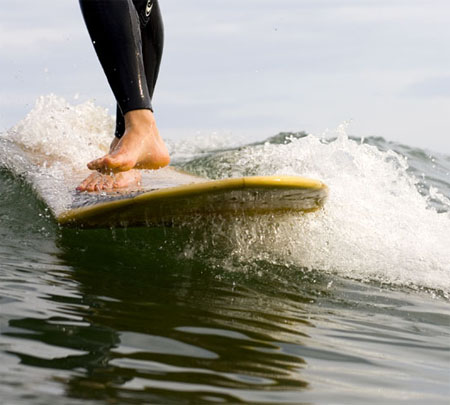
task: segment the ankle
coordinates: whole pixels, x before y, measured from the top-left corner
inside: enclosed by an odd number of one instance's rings
[[[144,126],[148,127],[149,126],[155,126],[156,124],[154,116],[152,111],[148,109],[140,109],[138,110],[133,110],[128,112],[124,115],[125,123],[125,128],[128,129],[132,127],[138,128]]]

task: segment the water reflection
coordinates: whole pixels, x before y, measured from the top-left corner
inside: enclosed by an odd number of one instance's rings
[[[433,300],[418,293],[338,279],[323,272],[308,272],[282,263],[264,252],[263,245],[270,247],[274,229],[235,227],[225,224],[218,226],[197,223],[184,229],[59,230],[37,200],[31,199],[29,187],[0,173],[0,231],[3,241],[0,251],[0,390],[4,403],[60,403],[66,405],[96,401],[112,403],[211,402],[295,403],[332,402],[337,398],[346,403],[379,403],[381,387],[391,387],[383,393],[385,403],[401,397],[417,403],[448,403],[448,301]]]
[[[162,229],[132,229],[124,230],[62,231],[58,243],[59,252],[57,256],[67,270],[58,274],[58,279],[66,279],[72,287],[76,285],[76,293],[47,295],[40,298],[53,302],[61,315],[38,319],[27,317],[10,321],[9,337],[37,342],[40,348],[32,353],[11,352],[20,358],[23,364],[56,370],[71,370],[70,377],[64,379],[67,396],[78,398],[117,400],[121,403],[134,403],[137,399],[154,403],[163,400],[258,402],[298,401],[298,393],[309,386],[301,373],[306,364],[302,356],[289,354],[282,348],[283,342],[302,346],[312,326],[305,302],[311,301],[314,291],[301,295],[280,279],[254,276],[248,273],[234,274],[206,265],[203,256],[186,258],[186,241],[193,237],[190,230]],[[277,267],[268,270],[277,273]]]

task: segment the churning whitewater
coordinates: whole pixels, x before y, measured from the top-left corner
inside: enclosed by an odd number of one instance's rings
[[[347,129],[344,125],[326,138],[317,135],[295,134],[280,134],[259,144],[237,145],[230,140],[213,136],[180,141],[169,141],[173,164],[197,174],[216,179],[252,175],[299,175],[318,179],[327,184],[331,193],[324,209],[317,213],[301,216],[284,216],[276,219],[263,217],[240,219],[233,223],[213,223],[214,231],[207,231],[216,238],[226,237],[230,254],[239,261],[268,260],[285,265],[332,273],[348,278],[439,291],[447,295],[450,291],[450,161],[449,157],[374,138],[360,139],[347,136]],[[85,166],[88,161],[106,152],[113,132],[114,120],[106,110],[89,102],[74,106],[61,98],[51,95],[39,99],[27,117],[0,137],[0,166],[8,169],[28,182],[55,214],[67,208],[69,191],[74,188],[73,173],[88,172]]]

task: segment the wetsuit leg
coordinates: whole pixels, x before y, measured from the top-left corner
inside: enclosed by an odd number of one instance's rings
[[[123,116],[129,111],[137,109],[152,109],[151,98],[156,81],[162,52],[162,22],[157,1],[129,0],[79,0],[81,8],[90,36],[99,59],[118,104],[118,115],[116,136],[123,136]],[[148,48],[149,44],[153,49],[144,51],[142,47]]]
[[[163,22],[158,0],[133,0],[137,12],[139,16],[141,27],[142,53],[146,79],[148,91],[151,99],[152,99],[159,72],[160,65],[162,57],[164,41],[164,31]],[[116,111],[116,127],[115,134],[119,139],[123,134],[125,130],[125,125],[123,116],[120,108],[118,104]]]

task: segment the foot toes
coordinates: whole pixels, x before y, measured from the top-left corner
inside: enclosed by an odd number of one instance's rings
[[[112,176],[104,176],[102,184],[102,189],[105,190],[109,190],[113,189],[114,179]]]
[[[91,170],[95,170],[104,168],[105,166],[104,159],[105,161],[105,156],[100,158],[99,158],[92,161],[87,164],[87,167]]]
[[[139,186],[141,181],[142,176],[140,172],[135,170],[130,170],[132,171],[121,172],[112,175],[95,172],[90,175],[77,187],[77,191],[85,191],[89,192],[107,190],[111,190],[117,188],[121,188],[131,186]]]
[[[86,190],[92,192],[92,191],[96,191],[96,184],[98,184],[94,181],[92,181],[86,186]]]
[[[93,173],[86,178],[86,179],[81,182],[77,188],[78,191],[85,191],[88,187],[90,183],[91,183],[96,174],[94,173]]]

